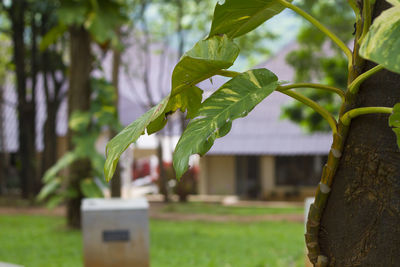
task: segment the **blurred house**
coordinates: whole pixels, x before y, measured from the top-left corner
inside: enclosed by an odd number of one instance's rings
[[[313,195],[321,174],[323,164],[325,164],[332,140],[331,134],[325,133],[306,134],[298,125],[286,119],[281,119],[281,106],[294,101],[290,97],[278,92],[274,92],[249,113],[247,117],[235,120],[229,133],[224,137],[215,141],[214,145],[208,153],[200,159],[200,176],[198,190],[199,194],[214,195],[237,195],[243,198],[281,199],[296,198]],[[289,81],[293,80],[294,71],[285,61],[286,54],[296,48],[296,43],[291,43],[270,59],[255,68],[267,68],[276,74],[280,80]],[[211,91],[218,87],[224,82],[223,78],[215,77],[212,84],[204,82],[199,87]]]
[[[197,183],[197,193],[207,195],[237,195],[244,198],[282,198],[312,195],[319,180],[320,174],[331,144],[331,135],[324,133],[307,134],[296,124],[288,120],[280,119],[281,107],[293,100],[279,92],[275,92],[260,104],[245,118],[234,121],[231,132],[223,138],[216,140],[214,146],[199,162],[199,177]],[[118,108],[121,122],[125,127],[142,115],[153,105],[159,102],[170,91],[171,75],[178,58],[175,52],[162,43],[152,43],[148,48],[149,53],[144,52],[142,43],[135,40],[123,54],[119,78],[119,103]],[[157,145],[162,144],[164,161],[171,162],[171,154],[181,132],[180,118],[175,115],[159,135],[143,136],[125,152],[121,159],[123,183],[129,189],[132,180],[134,161],[157,156]],[[1,150],[15,153],[18,149],[18,129],[16,107],[17,97],[13,86],[8,86],[4,92],[3,119],[4,130],[1,134],[5,145]],[[285,61],[286,54],[296,48],[296,43],[291,43],[272,58],[256,67],[270,69],[282,80],[293,81],[294,71]],[[40,152],[43,148],[43,139],[42,126],[46,117],[43,89],[38,86],[37,105],[37,147]],[[61,139],[60,153],[65,152],[67,125],[67,107],[65,99],[58,113],[57,132]],[[223,84],[227,79],[216,75],[211,81],[203,81],[199,86],[209,95]],[[109,52],[102,61],[103,71],[96,74],[111,79],[112,67],[112,56]],[[98,142],[98,151],[103,151],[110,135],[105,131]],[[191,160],[192,164],[198,164],[198,160]]]

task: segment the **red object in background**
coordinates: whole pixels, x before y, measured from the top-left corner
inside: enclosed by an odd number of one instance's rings
[[[150,165],[150,160],[148,159],[142,159],[133,162],[133,171],[132,176],[133,180],[147,176],[149,176],[151,172]]]

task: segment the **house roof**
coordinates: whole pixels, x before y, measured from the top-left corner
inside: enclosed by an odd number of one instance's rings
[[[306,134],[300,126],[286,119],[281,119],[281,106],[294,101],[290,97],[278,92],[274,92],[250,112],[247,117],[238,119],[234,121],[230,132],[224,137],[216,140],[208,154],[213,155],[305,155],[317,154],[320,155],[328,154],[332,140],[331,134],[323,133]],[[287,53],[298,47],[294,42],[285,47],[282,51],[266,62],[257,66],[257,68],[267,68],[276,74],[280,80],[293,80],[294,70],[286,63],[285,58]],[[204,82],[200,85],[208,91],[213,91],[224,83],[226,79],[219,77],[215,77],[212,84],[209,82]]]

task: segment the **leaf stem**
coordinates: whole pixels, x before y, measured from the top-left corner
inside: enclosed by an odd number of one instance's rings
[[[358,91],[361,84],[368,78],[374,74],[378,72],[384,68],[382,65],[378,65],[361,74],[349,85],[348,90],[351,94],[356,94]]]
[[[241,73],[239,72],[227,70],[220,70],[218,71],[217,71],[216,75],[218,75],[226,77],[232,77],[232,78],[237,76]]]
[[[352,54],[351,50],[347,47],[345,43],[340,39],[332,32],[323,25],[316,19],[300,8],[284,0],[278,0],[282,5],[286,7],[291,9],[303,17],[328,36],[345,54],[347,57],[349,62],[353,61],[352,60]]]
[[[349,111],[344,114],[340,119],[340,120],[344,125],[349,126],[351,122],[352,119],[361,115],[377,113],[381,113],[390,114],[393,112],[393,108],[385,107],[364,107],[362,108],[356,108]]]
[[[361,17],[360,10],[357,4],[356,0],[348,0],[349,5],[350,5],[354,12],[354,13],[356,16],[357,22]]]
[[[317,103],[301,94],[291,90],[282,90],[278,87],[276,90],[293,98],[297,100],[310,107],[317,112],[325,119],[326,119],[330,126],[332,130],[333,134],[337,133],[337,127],[336,125],[337,123],[335,119],[332,115],[332,114]]]
[[[363,0],[363,11],[362,9],[363,17],[363,28],[362,33],[358,41],[360,44],[368,32],[371,25],[372,17],[371,5],[370,0]]]
[[[279,86],[279,87],[281,90],[282,91],[288,90],[294,88],[310,88],[321,89],[321,90],[333,92],[337,94],[341,97],[343,103],[345,100],[345,94],[341,89],[334,87],[326,85],[310,83],[295,83],[293,84],[283,86]]]

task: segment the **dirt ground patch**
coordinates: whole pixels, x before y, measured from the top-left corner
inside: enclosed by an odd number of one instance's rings
[[[61,216],[65,215],[65,207],[58,207],[53,209],[49,209],[44,207],[0,207],[0,216],[3,215],[33,215],[54,216]]]
[[[304,220],[302,214],[276,214],[254,215],[231,215],[225,214],[221,215],[217,214],[195,214],[171,212],[162,212],[164,205],[160,203],[151,203],[150,206],[149,215],[151,219],[178,221],[192,221],[215,222],[244,222],[248,223],[252,222],[275,221],[285,221],[302,223]],[[0,215],[31,215],[54,216],[64,216],[66,212],[66,208],[64,206],[53,209],[48,209],[44,207],[4,207],[0,207]]]
[[[155,219],[177,221],[193,221],[216,222],[245,222],[249,223],[252,222],[275,221],[283,221],[303,223],[304,219],[302,214],[279,214],[257,215],[246,216],[238,215],[227,215],[193,214],[171,213],[155,213],[150,210],[150,218]]]

